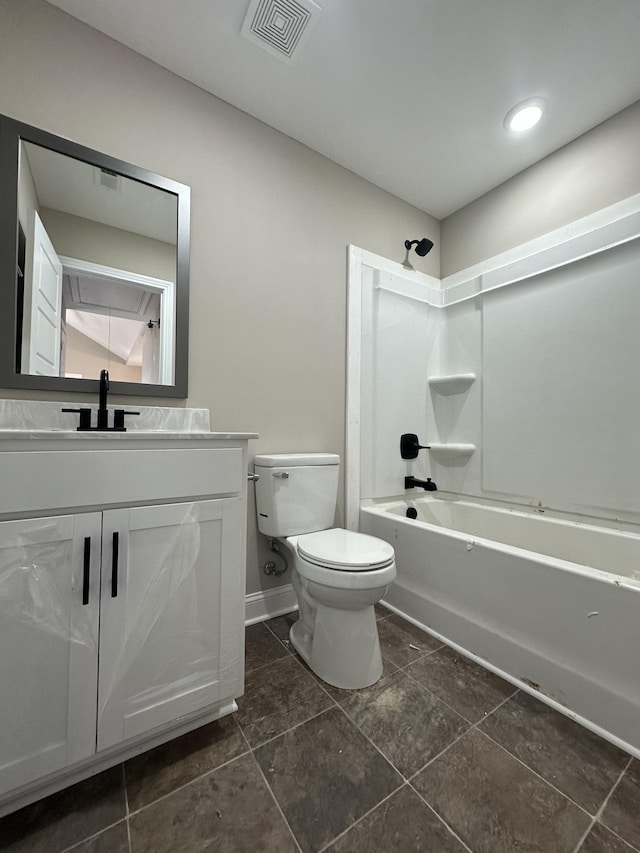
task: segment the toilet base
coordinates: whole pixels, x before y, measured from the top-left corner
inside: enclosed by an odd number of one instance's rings
[[[383,668],[374,607],[370,606],[360,610],[343,610],[317,603],[314,628],[312,633],[301,618],[292,626],[289,637],[293,646],[314,673],[327,683],[342,689],[360,689],[374,684],[381,677]]]

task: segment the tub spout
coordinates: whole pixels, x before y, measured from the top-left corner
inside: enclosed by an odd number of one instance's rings
[[[433,491],[437,490],[437,486],[435,482],[434,483],[430,477],[426,481],[418,479],[412,476],[406,476],[404,482],[404,488],[407,489],[417,487],[421,487],[427,491]]]

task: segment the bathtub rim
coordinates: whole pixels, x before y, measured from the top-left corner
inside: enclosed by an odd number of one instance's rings
[[[368,499],[361,501],[360,510],[390,519],[410,529],[420,528],[464,543],[473,547],[478,546],[509,556],[528,559],[532,562],[554,568],[584,577],[596,578],[604,583],[610,583],[635,593],[640,593],[640,579],[618,574],[516,546],[506,544],[499,541],[462,532],[441,525],[437,525],[417,519],[411,519],[387,510],[390,504],[433,502],[444,499],[421,495],[409,498],[405,495],[391,498],[375,499]],[[570,524],[618,533],[622,536],[640,539],[640,533],[636,534],[614,528],[578,522],[567,522],[567,526]],[[563,524],[564,520],[549,516],[545,519],[541,518],[539,522],[552,521]],[[480,505],[474,502],[460,498],[457,502]],[[503,507],[489,507],[489,509],[511,512]],[[532,513],[519,513],[529,518]],[[514,508],[513,513],[520,512]]]
[[[570,511],[547,505],[542,506],[515,500],[506,496],[494,497],[468,495],[439,489],[433,492],[419,492],[415,493],[403,492],[389,496],[361,499],[360,508],[380,507],[395,503],[403,504],[429,502],[448,504],[463,504],[530,517],[540,517],[545,520],[575,524],[609,532],[618,532],[640,537],[640,517],[636,520],[619,518],[611,519],[605,517]]]

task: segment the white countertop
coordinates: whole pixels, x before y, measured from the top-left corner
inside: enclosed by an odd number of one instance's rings
[[[23,429],[0,429],[0,440],[29,440],[33,439],[57,441],[73,440],[90,441],[102,440],[113,441],[131,440],[136,441],[163,440],[206,441],[237,440],[247,440],[259,438],[258,433],[240,432],[209,432],[158,430],[145,431],[137,430],[128,430],[124,432],[104,431],[85,431],[54,429],[45,430]]]

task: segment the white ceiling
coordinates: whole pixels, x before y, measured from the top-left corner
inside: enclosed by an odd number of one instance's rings
[[[640,0],[316,0],[323,10],[316,26],[290,63],[280,60],[240,35],[250,0],[48,0],[56,6],[390,192],[438,218],[445,217],[640,98]],[[547,98],[549,106],[540,126],[518,137],[505,132],[502,122],[508,109],[532,95]]]

